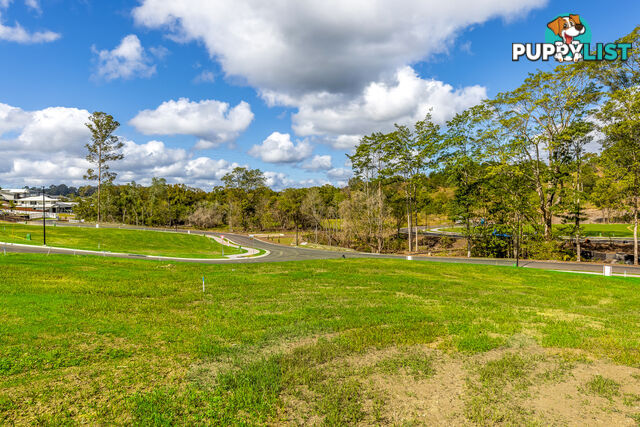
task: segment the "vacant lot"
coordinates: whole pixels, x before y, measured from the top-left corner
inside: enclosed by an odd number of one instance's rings
[[[0,423],[182,424],[279,423],[376,424],[496,424],[634,424],[640,417],[640,296],[638,280],[476,265],[459,265],[397,260],[342,260],[254,265],[197,265],[80,257],[17,255],[0,256]],[[202,275],[206,280],[206,293],[202,293]]]
[[[199,258],[221,258],[223,246],[208,237],[167,232],[101,228],[61,227],[56,227],[49,225],[46,229],[48,246],[99,251],[104,251],[150,255]],[[0,223],[0,241],[4,242],[39,245],[43,245],[43,229],[41,225],[28,225],[9,223]],[[245,252],[244,250],[224,246],[224,255],[236,254]],[[31,240],[27,239],[27,234],[31,234]]]

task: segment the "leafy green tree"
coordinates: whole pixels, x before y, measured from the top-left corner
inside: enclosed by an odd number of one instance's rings
[[[603,143],[602,164],[606,179],[611,180],[613,189],[618,188],[620,197],[626,206],[632,210],[634,219],[634,264],[638,265],[638,207],[640,192],[640,58],[638,52],[638,45],[640,41],[640,26],[637,26],[631,33],[621,38],[618,42],[632,44],[628,60],[604,61],[582,64],[578,69],[604,86],[604,93],[606,100],[596,115],[604,125],[600,128],[605,135]],[[608,201],[604,197],[605,204],[612,205],[613,200]]]
[[[496,109],[498,130],[496,149],[502,151],[501,156],[509,155],[508,163],[521,165],[527,186],[536,193],[538,200],[538,208],[542,223],[545,238],[549,241],[552,237],[552,218],[558,206],[561,187],[567,175],[567,165],[571,160],[566,140],[560,136],[576,122],[581,121],[590,114],[590,108],[598,101],[599,93],[593,81],[570,65],[558,66],[554,72],[538,72],[529,76],[520,87],[512,91],[499,94],[489,105]]]
[[[387,136],[384,146],[384,155],[383,159],[386,166],[384,174],[389,177],[401,179],[403,183],[407,216],[408,244],[409,252],[412,252],[414,247],[412,237],[414,224],[415,202],[418,179],[428,165],[432,163],[436,152],[438,151],[441,137],[439,126],[432,122],[431,114],[429,112],[424,120],[417,122],[412,130],[407,126],[396,125],[396,130]]]
[[[638,215],[640,192],[640,88],[636,86],[630,88],[620,89],[610,93],[609,98],[598,113],[598,116],[603,123],[602,130],[606,137],[603,142],[602,162],[606,174],[621,184],[621,189],[627,206],[632,209],[634,221],[634,265],[638,264]]]
[[[606,223],[610,223],[612,218],[613,213],[622,209],[624,205],[624,197],[623,186],[612,175],[607,173],[598,179],[588,197],[591,202],[602,211],[602,216]],[[602,163],[602,159],[597,159]]]
[[[623,89],[627,89],[640,84],[640,56],[638,52],[640,44],[640,25],[635,27],[633,31],[617,40],[616,43],[626,43],[631,45],[631,49],[628,50],[628,58],[624,61],[619,58],[614,61],[582,61],[574,65],[579,71],[584,73],[605,87],[605,89],[612,92]]]
[[[579,263],[581,260],[581,222],[587,218],[584,212],[584,204],[587,198],[583,187],[585,163],[584,159],[586,147],[593,139],[591,135],[594,125],[589,122],[584,121],[575,123],[564,132],[560,137],[565,140],[571,156],[573,160],[571,164],[572,168],[570,178],[564,188],[564,197],[562,197],[565,207],[565,212],[561,217],[564,223],[570,225],[567,229],[570,235],[574,237],[576,242],[576,258]]]
[[[438,164],[445,171],[450,183],[455,188],[454,197],[450,206],[453,219],[464,224],[467,243],[467,254],[471,257],[472,247],[472,222],[476,218],[480,202],[480,188],[486,175],[486,170],[481,163],[486,159],[485,152],[489,136],[485,123],[492,117],[492,110],[485,105],[479,105],[457,114],[446,124],[447,128],[439,153]]]
[[[384,178],[383,173],[388,167],[386,163],[387,155],[385,151],[389,136],[381,133],[374,133],[361,139],[354,154],[348,157],[356,176],[362,180],[365,204],[365,209],[363,219],[366,223],[369,230],[369,235],[375,235],[376,243],[376,253],[381,253],[384,241],[388,209],[385,203],[385,197],[382,187]]]
[[[281,192],[278,201],[279,208],[294,225],[295,231],[295,242],[296,246],[299,245],[299,226],[303,223],[305,216],[302,206],[306,191],[305,189],[291,188],[287,188]]]
[[[88,169],[84,178],[91,181],[97,181],[97,222],[101,222],[101,191],[103,183],[112,183],[117,174],[110,172],[110,163],[124,158],[123,154],[119,150],[123,147],[123,143],[119,139],[114,133],[120,125],[112,116],[102,112],[95,112],[89,117],[89,121],[86,124],[91,133],[91,142],[86,144],[88,152],[86,159],[95,167]]]
[[[260,198],[266,189],[266,180],[263,173],[257,169],[249,169],[242,167],[236,167],[222,178],[227,194],[227,203],[228,209],[227,218],[230,231],[237,225],[242,228],[247,229],[250,225],[254,225],[258,222],[255,220],[256,210]]]
[[[304,215],[310,219],[315,229],[315,243],[318,244],[318,230],[322,225],[322,221],[326,218],[327,212],[327,207],[324,202],[318,189],[314,187],[308,190],[302,202],[301,209]]]

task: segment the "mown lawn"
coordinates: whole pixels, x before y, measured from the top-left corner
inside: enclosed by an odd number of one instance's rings
[[[149,255],[202,258],[222,258],[222,245],[210,238],[199,235],[190,235],[167,232],[103,228],[65,227],[48,225],[46,230],[48,246],[87,250],[129,253]],[[39,245],[43,245],[43,225],[29,225],[10,223],[0,223],[0,241],[4,242]],[[244,250],[224,246],[224,255],[244,253]],[[28,234],[32,235],[30,240],[26,239]]]
[[[586,236],[618,237],[633,237],[633,224],[586,224],[582,226]]]
[[[332,424],[545,424],[573,422],[628,423],[640,418],[640,280],[477,265],[462,265],[396,260],[336,260],[264,264],[204,265],[81,257],[11,254],[0,257],[0,424],[50,424],[73,423],[106,424]],[[206,281],[206,292],[202,293],[202,276]]]
[[[633,237],[633,224],[584,224],[581,226],[583,235],[587,237]],[[447,227],[439,229],[442,231],[459,233],[464,231],[464,227]],[[556,224],[552,226],[556,230],[565,226]]]

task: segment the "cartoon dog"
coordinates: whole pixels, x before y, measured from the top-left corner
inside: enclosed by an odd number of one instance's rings
[[[570,15],[563,17],[561,16],[548,23],[548,28],[558,36],[562,38],[562,42],[556,42],[556,45],[560,45],[565,44],[570,45],[574,42],[574,38],[585,33],[586,30],[584,26],[580,21],[579,15]],[[563,57],[562,53],[558,53],[554,56],[558,62],[571,61],[577,62],[582,59],[582,54],[578,53],[574,54],[573,58],[569,56]]]

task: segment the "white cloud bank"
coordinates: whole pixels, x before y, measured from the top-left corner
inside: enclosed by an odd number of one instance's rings
[[[90,134],[85,125],[90,114],[87,110],[63,107],[51,107],[35,111],[27,111],[20,108],[0,103],[0,185],[16,187],[64,183],[75,186],[88,184],[83,177],[90,165],[85,159],[86,150],[85,145],[90,139]],[[164,177],[170,182],[182,183],[206,189],[221,183],[221,178],[238,166],[249,166],[226,160],[194,155],[183,148],[170,148],[163,141],[154,140],[140,144],[124,138],[123,160],[113,163],[112,170],[118,174],[118,182],[134,181],[147,186],[153,177]],[[268,172],[269,181],[277,185],[284,183],[301,184],[290,180],[282,173]]]
[[[254,116],[249,104],[243,101],[233,108],[227,103],[215,100],[204,100],[199,102],[191,101],[185,97],[176,101],[172,100],[164,102],[154,110],[143,110],[128,122],[144,135],[191,135],[200,139],[196,146],[197,149],[205,149],[215,147],[221,143],[234,141],[241,133],[245,131],[253,120]]]
[[[391,129],[394,122],[405,123],[419,119],[432,107],[436,121],[445,121],[457,112],[478,102],[487,94],[485,88],[477,86],[454,88],[443,82],[418,76],[411,65],[448,50],[457,37],[471,26],[497,18],[509,20],[523,19],[532,8],[544,6],[547,0],[453,0],[446,2],[434,0],[383,0],[375,1],[311,0],[305,1],[289,0],[267,3],[257,0],[144,0],[132,13],[136,22],[145,27],[165,30],[175,40],[180,42],[197,41],[203,44],[228,77],[242,80],[254,87],[269,104],[297,108],[293,118],[293,130],[300,136],[317,135],[338,149],[351,149],[362,135],[373,131]]]
[[[287,0],[266,3],[260,0],[143,0],[133,13],[136,23],[147,27],[166,29],[178,40],[197,40],[203,42],[211,56],[218,59],[227,75],[242,77],[255,87],[283,92],[290,95],[327,91],[333,93],[358,92],[370,82],[379,80],[382,75],[446,50],[453,39],[468,27],[498,17],[510,19],[522,16],[535,7],[543,6],[544,0],[453,0],[446,2],[435,0],[381,0],[377,1],[357,0]]]
[[[422,119],[431,110],[435,122],[443,123],[458,112],[477,104],[486,97],[486,88],[479,86],[472,86],[456,90],[451,86],[436,80],[420,78],[411,67],[405,67],[398,70],[393,78],[387,82],[373,82],[366,87],[361,95],[354,97],[347,97],[343,95],[317,94],[306,95],[300,99],[291,99],[270,95],[267,99],[272,104],[290,105],[298,107],[298,112],[293,115],[293,129],[300,136],[329,135],[331,144],[336,148],[353,148],[361,135],[377,131],[389,130],[394,123],[410,124]]]

